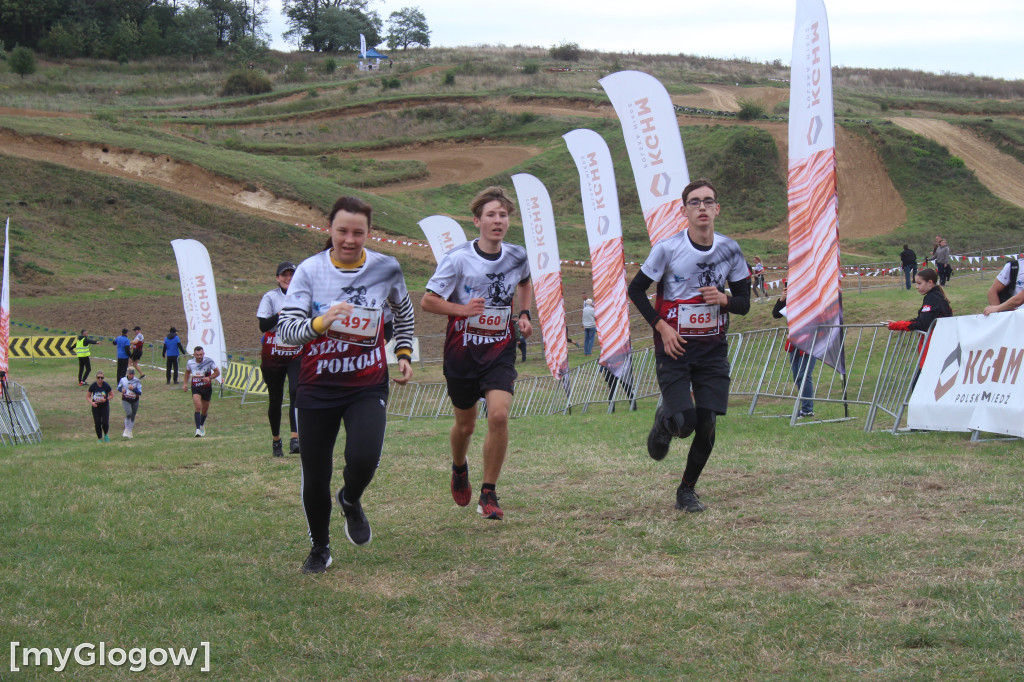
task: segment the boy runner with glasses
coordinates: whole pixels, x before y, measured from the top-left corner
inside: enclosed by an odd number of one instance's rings
[[[714,231],[714,222],[720,211],[715,188],[709,180],[701,179],[690,183],[682,192],[683,212],[689,223],[689,228],[658,242],[628,287],[629,297],[653,329],[658,381],[663,396],[647,439],[648,454],[659,462],[668,454],[672,438],[685,438],[694,433],[682,479],[676,494],[676,509],[701,513],[705,508],[694,488],[713,449],[717,414],[726,414],[730,381],[726,339],[729,313],[744,315],[749,311],[751,273],[737,242]],[[652,307],[646,293],[653,282],[658,282],[656,307]],[[727,283],[732,295],[724,293]]]

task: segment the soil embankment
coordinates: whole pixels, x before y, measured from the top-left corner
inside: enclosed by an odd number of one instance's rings
[[[938,119],[908,118],[892,118],[892,122],[912,132],[929,138],[945,147],[954,155],[963,160],[967,167],[974,171],[979,180],[996,196],[1024,208],[1024,165],[1012,157],[1000,151],[996,147],[968,131]]]

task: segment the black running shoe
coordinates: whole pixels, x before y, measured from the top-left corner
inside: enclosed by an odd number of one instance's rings
[[[299,444],[299,440],[296,436],[290,439],[290,454],[300,454]]]
[[[284,457],[282,440],[272,440],[272,451],[273,457]]]
[[[656,461],[660,461],[664,459],[668,453],[671,444],[672,434],[662,425],[663,419],[662,409],[660,405],[656,411],[654,422],[649,432],[647,440],[647,448],[649,456]]]
[[[331,564],[332,560],[329,548],[325,546],[314,546],[310,552],[302,567],[302,572],[308,574],[315,574],[324,573]]]
[[[706,510],[706,506],[699,500],[699,496],[696,492],[694,488],[681,484],[677,490],[675,508],[679,510],[683,510],[689,513],[698,513]]]
[[[340,489],[336,495],[345,517],[345,533],[350,542],[358,547],[368,544],[372,538],[371,528],[359,501],[350,504],[344,496],[344,489]]]

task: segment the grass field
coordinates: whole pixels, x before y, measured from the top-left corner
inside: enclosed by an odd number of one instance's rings
[[[12,363],[12,377],[27,388],[43,427],[43,444],[0,448],[0,518],[6,547],[0,558],[0,639],[27,647],[66,647],[103,641],[110,647],[194,647],[209,641],[213,679],[731,679],[1013,679],[1024,675],[1024,584],[1022,580],[1020,443],[969,444],[965,434],[863,434],[863,414],[850,422],[790,428],[782,420],[748,416],[739,401],[721,421],[715,451],[699,485],[708,513],[688,516],[672,508],[687,445],[676,442],[664,463],[650,461],[643,446],[655,401],[641,402],[639,411],[517,419],[500,487],[505,522],[485,521],[449,499],[446,421],[390,422],[381,466],[364,499],[375,540],[363,549],[347,544],[335,513],[332,568],[320,577],[298,572],[309,547],[300,503],[298,458],[271,459],[264,405],[215,398],[204,439],[194,439],[189,398],[154,377],[147,380],[134,441],[120,439],[120,406],[112,408],[112,443],[97,444],[73,359]],[[71,664],[79,676],[131,677],[128,668],[85,669]],[[471,450],[471,480],[479,485],[479,432]],[[164,678],[190,677],[198,671],[164,667]]]

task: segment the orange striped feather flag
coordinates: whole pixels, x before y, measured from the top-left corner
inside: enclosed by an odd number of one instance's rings
[[[599,363],[620,379],[628,382],[631,378],[630,354],[631,344],[628,311],[626,274],[620,215],[613,164],[606,142],[598,133],[585,129],[577,129],[563,136],[580,174],[582,202],[591,256],[596,323],[600,349]]]
[[[822,0],[798,0],[792,59],[788,192],[789,218],[789,273],[787,303],[787,315],[791,343],[805,351],[813,350],[814,355],[844,374],[844,361],[841,351],[841,335],[822,330],[821,326],[842,324],[835,140],[828,24]]]
[[[554,378],[564,378],[568,372],[566,330],[559,255],[552,207],[549,195],[543,184],[534,176],[527,174],[515,174],[512,179],[519,203],[536,303],[545,350],[545,360]]]

